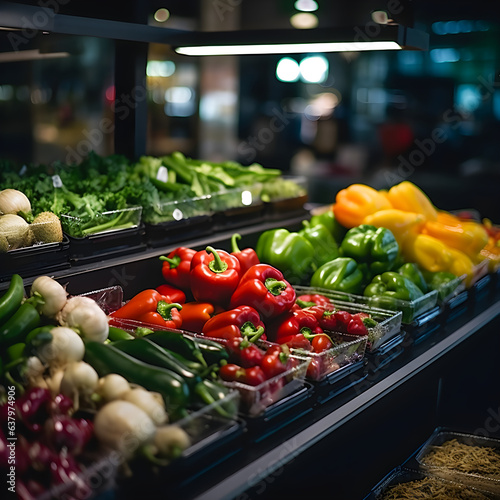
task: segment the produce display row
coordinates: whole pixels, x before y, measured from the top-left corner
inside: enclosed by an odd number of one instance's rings
[[[14,165],[8,162],[0,163],[0,221],[0,257],[6,262],[11,262],[26,275],[27,265],[40,256],[52,265],[77,264],[123,252],[129,253],[186,239],[193,234],[207,234],[229,227],[236,227],[265,219],[272,220],[288,212],[301,212],[307,196],[304,178],[283,176],[280,170],[265,168],[258,164],[243,166],[235,162],[214,163],[188,158],[177,152],[163,157],[144,156],[134,163],[119,155],[102,157],[92,153],[79,164],[65,164],[56,162],[50,165]]]
[[[254,248],[238,248],[239,234],[233,235],[231,252],[209,246],[197,250],[181,245],[160,258],[162,272],[150,277],[151,286],[132,296],[126,290],[116,286],[70,297],[63,286],[47,275],[36,278],[27,294],[21,275],[11,274],[9,288],[0,299],[0,344],[2,364],[4,469],[8,470],[9,419],[16,421],[16,436],[22,436],[17,450],[27,464],[16,470],[15,486],[36,498],[48,490],[74,493],[90,488],[89,472],[111,461],[117,466],[113,479],[120,481],[128,471],[146,464],[166,471],[180,461],[196,457],[241,434],[260,435],[264,421],[267,435],[293,421],[291,415],[327,402],[365,377],[391,349],[404,342],[408,346],[425,327],[428,335],[444,320],[454,302],[465,308],[478,299],[478,291],[495,293],[498,286],[498,266],[493,253],[465,245],[472,268],[460,264],[414,242],[441,213],[415,185],[407,186],[419,201],[419,224],[396,238],[393,228],[368,224],[366,218],[378,212],[377,203],[372,205],[358,225],[341,224],[336,214],[339,201],[303,222],[303,229],[294,232],[280,227],[261,233]],[[447,244],[451,256],[456,249],[450,245],[470,242],[469,233],[486,234],[485,247],[497,235],[495,226],[454,216],[453,233],[463,235]],[[40,463],[29,459],[42,449],[44,458]]]
[[[109,467],[111,455],[116,468],[114,478],[119,482],[126,470],[148,461],[152,467],[169,468],[178,460],[196,459],[197,454],[214,448],[221,439],[230,440],[248,431],[257,437],[265,426],[267,433],[290,422],[305,400],[309,408],[320,405],[354,380],[351,368],[361,361],[362,368],[357,378],[361,382],[367,369],[369,335],[360,335],[356,350],[349,341],[330,346],[315,345],[314,339],[341,340],[357,313],[349,314],[336,302],[333,315],[324,317],[331,329],[315,332],[301,331],[311,345],[287,349],[286,344],[273,343],[273,330],[260,326],[261,315],[251,311],[228,320],[223,312],[205,319],[206,335],[143,321],[156,315],[150,303],[142,303],[139,319],[120,318],[136,301],[124,301],[120,287],[91,292],[82,296],[68,297],[62,287],[46,275],[36,279],[26,297],[19,302],[22,280],[16,275],[9,290],[2,298],[2,379],[4,402],[1,406],[4,455],[1,468],[8,470],[8,435],[12,431],[19,440],[16,446],[16,488],[41,499],[46,491],[91,492],[89,482],[97,467]],[[332,310],[332,300],[311,291],[308,295],[297,293],[289,310],[304,315],[307,310],[313,319],[317,310]],[[324,353],[330,369],[321,374],[309,368],[317,355]],[[276,418],[272,412],[286,401],[287,411]],[[392,318],[390,333],[399,331],[401,324]],[[200,322],[200,316],[188,317],[188,321]],[[214,319],[227,325],[218,329]],[[367,331],[374,327],[373,321],[368,321]],[[331,326],[331,318],[336,318],[335,326]],[[9,430],[14,419],[15,431]],[[376,347],[370,355],[378,355]]]

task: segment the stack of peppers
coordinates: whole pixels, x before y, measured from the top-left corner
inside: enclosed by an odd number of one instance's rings
[[[377,190],[362,184],[353,184],[337,193],[336,200],[332,207],[332,211],[339,222],[349,229],[363,224],[390,229],[399,244],[401,254],[405,261],[418,264],[422,270],[429,272],[442,272],[451,273],[457,277],[465,276],[466,284],[470,285],[474,280],[478,264],[487,259],[490,268],[497,266],[496,258],[486,250],[489,241],[487,228],[484,224],[471,220],[465,220],[446,211],[437,209],[423,191],[410,181],[404,181],[393,186],[387,191]]]
[[[342,315],[330,303],[329,299],[323,296],[323,303],[314,303],[314,307],[301,307],[318,297],[302,296],[298,302],[294,287],[279,269],[267,263],[261,263],[255,250],[248,248],[240,250],[237,245],[238,234],[232,238],[232,252],[217,250],[209,246],[199,251],[180,246],[162,259],[162,273],[166,283],[157,288],[140,292],[118,310],[110,314],[110,322],[127,319],[143,323],[155,329],[174,329],[201,333],[224,344],[230,355],[227,365],[218,368],[220,376],[226,380],[234,380],[255,385],[293,367],[296,361],[290,354],[290,348],[301,348],[307,351],[320,352],[333,347],[333,341],[325,331],[334,326],[338,332],[343,324],[345,332],[360,335],[366,335],[367,329],[366,318]],[[277,344],[275,348],[266,350],[256,345],[257,339]],[[304,230],[312,237],[323,228],[304,224]]]

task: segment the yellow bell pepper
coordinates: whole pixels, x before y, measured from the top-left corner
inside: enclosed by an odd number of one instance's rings
[[[446,271],[450,269],[452,257],[449,247],[439,240],[431,236],[418,233],[415,237],[409,238],[403,252],[406,261],[416,263],[424,269],[431,272]]]
[[[388,209],[380,210],[365,217],[363,224],[372,225],[376,227],[384,227],[388,229],[392,232],[401,248],[403,248],[407,239],[412,233],[416,235],[419,231],[421,227],[425,222],[425,217],[421,214],[412,212],[408,212],[398,209],[390,208]]]
[[[458,276],[466,276],[466,286],[470,286],[474,275],[474,264],[470,258],[464,253],[459,250],[457,250],[449,247],[449,251],[451,254],[452,259],[448,271]]]
[[[437,238],[450,247],[464,253],[475,262],[478,261],[480,252],[488,242],[488,233],[482,224],[472,221],[465,221],[445,211],[438,211],[437,220],[433,221],[427,221],[422,231],[424,233]]]
[[[391,208],[391,205],[384,194],[379,193],[376,189],[364,184],[353,184],[337,193],[335,202],[333,209],[335,217],[341,225],[347,228],[351,228],[362,224],[366,216],[374,213],[380,210]]]
[[[488,272],[495,272],[499,269],[500,265],[500,241],[490,236],[489,240],[487,244],[480,252],[480,256],[484,259],[488,259]]]
[[[424,192],[413,183],[409,181],[404,181],[390,188],[386,195],[388,199],[393,207],[405,211],[419,213],[423,215],[428,220],[437,220],[437,210]]]

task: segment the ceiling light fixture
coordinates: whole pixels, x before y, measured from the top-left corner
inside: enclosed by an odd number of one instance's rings
[[[296,0],[295,4],[294,5],[295,9],[300,11],[307,12],[312,12],[317,11],[319,7],[317,2],[314,0]]]
[[[176,43],[172,44],[176,52],[183,55],[196,56],[270,54],[285,54],[319,52],[354,52],[372,50],[427,50],[429,42],[428,34],[419,30],[398,25],[382,25],[369,22],[366,26],[326,28],[319,28],[312,30],[246,30],[234,32],[229,31],[219,32],[191,32],[187,35],[177,39]]]
[[[303,12],[295,14],[290,18],[290,22],[293,27],[297,29],[310,29],[318,27],[318,17],[314,14]]]

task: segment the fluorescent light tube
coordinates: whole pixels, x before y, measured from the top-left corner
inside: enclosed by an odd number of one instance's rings
[[[401,50],[401,46],[397,43],[393,41],[371,41],[369,42],[333,42],[311,43],[268,44],[256,45],[223,45],[179,47],[175,48],[176,52],[183,55],[194,56],[246,55],[255,54],[283,54],[317,52],[351,52],[377,50]]]

